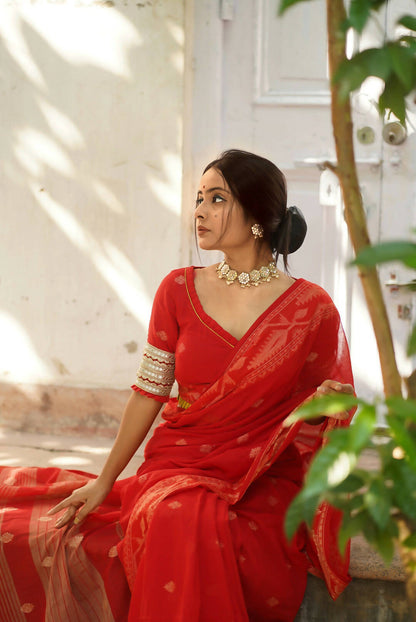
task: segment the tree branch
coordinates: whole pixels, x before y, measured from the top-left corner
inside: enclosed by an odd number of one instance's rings
[[[353,143],[353,129],[349,99],[341,101],[339,93],[339,85],[333,83],[333,78],[340,64],[345,58],[345,34],[340,25],[347,19],[343,0],[327,0],[328,53],[331,84],[331,110],[336,150],[338,164],[336,172],[340,181],[345,208],[345,217],[355,254],[371,243],[368,233],[365,213],[363,207],[356,166]],[[401,381],[396,362],[390,325],[376,268],[359,267],[359,272],[367,305],[375,334],[380,359],[385,396],[401,395]]]

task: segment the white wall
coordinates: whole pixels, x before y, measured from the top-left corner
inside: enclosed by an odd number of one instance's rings
[[[87,0],[21,0],[0,4],[0,149],[2,166],[0,176],[0,381],[10,383],[49,384],[83,387],[126,388],[133,379],[145,338],[152,296],[163,275],[181,263],[182,138],[184,38],[184,0],[117,0],[110,2]]]

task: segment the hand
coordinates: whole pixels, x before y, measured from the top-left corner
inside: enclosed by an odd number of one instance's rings
[[[316,390],[315,396],[330,395],[334,395],[340,393],[350,394],[353,395],[354,393],[354,389],[351,384],[343,384],[337,381],[327,379]],[[349,415],[348,411],[342,411],[342,412],[325,416],[335,419],[342,420],[348,419]]]
[[[98,507],[109,493],[111,488],[102,483],[98,478],[89,482],[84,486],[73,491],[71,495],[49,510],[47,514],[51,515],[55,514],[61,510],[67,508],[65,513],[55,522],[55,527],[60,528],[73,521],[74,525],[82,522],[89,513]]]
[[[331,380],[326,380],[315,390],[319,394],[335,394],[339,393],[354,394],[354,389],[351,384],[343,384],[337,381]]]

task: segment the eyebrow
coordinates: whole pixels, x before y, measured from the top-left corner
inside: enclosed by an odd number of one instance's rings
[[[231,192],[226,189],[221,187],[214,187],[207,190],[206,189],[206,193],[209,193],[215,191],[220,191],[229,193]],[[203,193],[202,192],[201,190],[198,190],[198,195]]]

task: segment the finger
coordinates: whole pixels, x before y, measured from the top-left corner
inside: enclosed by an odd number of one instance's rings
[[[91,511],[93,509],[91,505],[87,504],[85,504],[83,508],[79,511],[74,519],[74,524],[78,525],[78,524],[82,523]]]
[[[47,512],[48,515],[52,515],[58,512],[63,509],[72,505],[79,507],[84,501],[82,497],[81,499],[79,494],[76,493],[79,491],[74,491],[72,494],[63,500]]]
[[[344,420],[348,419],[349,415],[348,411],[341,411],[341,412],[328,415],[326,416],[329,418],[331,418],[337,420]]]
[[[323,386],[329,389],[331,389],[335,391],[339,391],[341,390],[343,385],[338,381],[328,379],[324,381],[321,386]]]
[[[58,518],[56,522],[55,521],[55,526],[56,528],[60,528],[64,526],[70,522],[73,518],[77,512],[77,508],[74,506],[70,506],[62,516]]]
[[[343,384],[337,381],[333,380],[325,380],[317,389],[318,394],[325,394],[344,393],[353,394],[354,392],[352,385],[348,384]]]
[[[69,506],[72,505],[72,501],[70,496],[59,503],[55,506],[48,510],[47,515],[52,515]]]
[[[338,389],[327,384],[325,386],[324,384],[319,386],[316,390],[317,394],[324,395],[335,394],[340,391]]]

